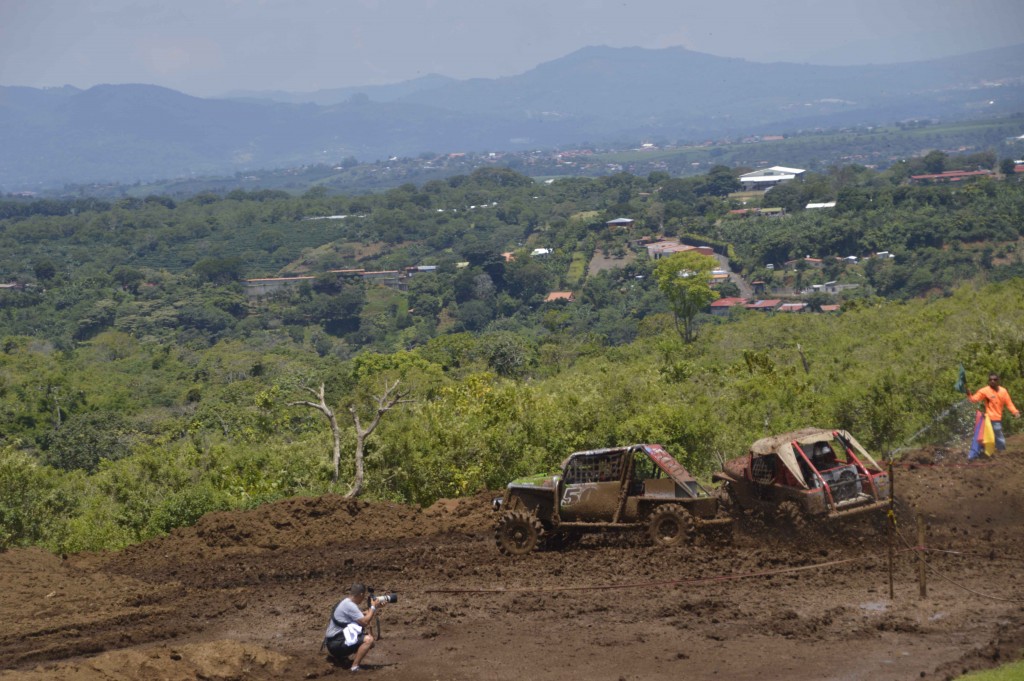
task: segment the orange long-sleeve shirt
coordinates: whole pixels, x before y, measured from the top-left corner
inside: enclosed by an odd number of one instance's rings
[[[1004,407],[1008,408],[1016,417],[1020,413],[1013,403],[1007,390],[1001,386],[997,390],[993,390],[990,386],[985,386],[973,394],[968,397],[973,402],[978,403],[984,400],[985,404],[986,414],[991,421],[1001,421]]]

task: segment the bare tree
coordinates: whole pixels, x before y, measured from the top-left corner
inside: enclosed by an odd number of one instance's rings
[[[409,391],[398,391],[400,382],[397,378],[389,387],[385,381],[383,394],[374,396],[377,406],[374,415],[369,425],[363,428],[359,415],[354,405],[349,405],[348,409],[353,419],[356,431],[355,472],[352,488],[345,496],[349,498],[357,496],[361,491],[364,480],[364,446],[366,440],[379,424],[384,414],[398,404],[412,401],[403,399]]]
[[[379,424],[384,414],[399,404],[412,401],[404,399],[409,391],[399,391],[400,380],[396,379],[391,385],[384,383],[382,394],[373,396],[376,406],[373,418],[367,426],[363,426],[355,405],[349,405],[348,410],[353,419],[356,433],[356,448],[354,456],[355,474],[350,490],[345,494],[345,498],[353,498],[361,493],[365,476],[364,457],[366,441]],[[332,483],[337,483],[339,479],[341,448],[340,441],[341,435],[334,410],[325,402],[325,387],[322,382],[318,390],[304,388],[317,398],[317,402],[307,401],[288,402],[288,406],[306,406],[320,411],[329,420],[333,441],[333,450],[332,454],[333,472]]]
[[[326,404],[325,397],[325,386],[322,382],[318,391],[308,387],[304,388],[318,398],[318,402],[302,401],[289,402],[287,406],[306,406],[320,411],[328,419],[332,433],[333,443],[333,451],[332,455],[333,471],[332,483],[337,483],[339,478],[340,456],[340,431],[334,411]]]

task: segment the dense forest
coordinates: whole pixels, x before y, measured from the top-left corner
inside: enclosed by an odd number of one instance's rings
[[[643,441],[662,443],[698,474],[706,475],[758,436],[808,424],[846,426],[875,451],[888,452],[916,438],[946,438],[959,427],[954,418],[935,420],[961,398],[951,388],[960,362],[975,387],[994,369],[1013,394],[1024,385],[1023,254],[1024,184],[1000,173],[956,186],[911,184],[909,177],[935,168],[1002,168],[991,154],[952,158],[938,152],[880,172],[857,166],[837,167],[755,197],[740,193],[735,170],[720,165],[702,176],[679,178],[660,172],[539,183],[510,169],[491,168],[371,195],[335,195],[318,188],[299,196],[271,190],[173,198],[0,200],[0,406],[4,424],[0,470],[0,546],[39,543],[59,552],[123,546],[189,523],[210,510],[250,506],[284,496],[347,490],[356,438],[349,408],[369,419],[384,388],[398,380],[407,398],[388,413],[367,443],[365,495],[417,503],[503,486],[510,477],[554,465],[571,450]],[[858,284],[834,299],[816,292],[811,303],[840,302],[842,314],[767,315],[739,310],[726,319],[701,315],[695,341],[682,343],[643,244],[661,235],[715,247],[747,280],[762,279],[773,294],[786,295],[827,280]],[[324,415],[295,404],[322,384],[343,428],[341,483],[331,484],[331,433]],[[350,271],[406,270],[419,267],[400,287],[381,286]],[[307,276],[271,295],[254,296],[246,278]],[[738,217],[728,211],[755,205],[786,208],[785,217]],[[806,255],[823,260],[821,270],[781,265]],[[574,301],[544,302],[551,291],[573,291]],[[806,203],[835,200],[833,210],[804,210]],[[636,221],[626,229],[607,223],[623,216]]]

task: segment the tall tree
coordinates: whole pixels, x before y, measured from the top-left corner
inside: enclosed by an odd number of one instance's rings
[[[737,191],[743,187],[735,175],[735,171],[727,166],[717,165],[710,169],[705,177],[704,184],[697,193],[702,195],[725,196],[732,192]]]
[[[713,257],[692,251],[674,254],[661,260],[656,267],[654,272],[659,288],[668,301],[673,312],[677,332],[686,344],[694,339],[694,322],[698,313],[711,302],[718,298],[719,294],[710,287],[710,276],[716,262]]]

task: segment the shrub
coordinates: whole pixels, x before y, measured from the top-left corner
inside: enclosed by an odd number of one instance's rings
[[[0,550],[17,545],[26,545],[40,542],[46,538],[48,529],[56,520],[55,515],[59,510],[58,477],[53,470],[41,465],[30,456],[17,450],[11,445],[0,450]]]

